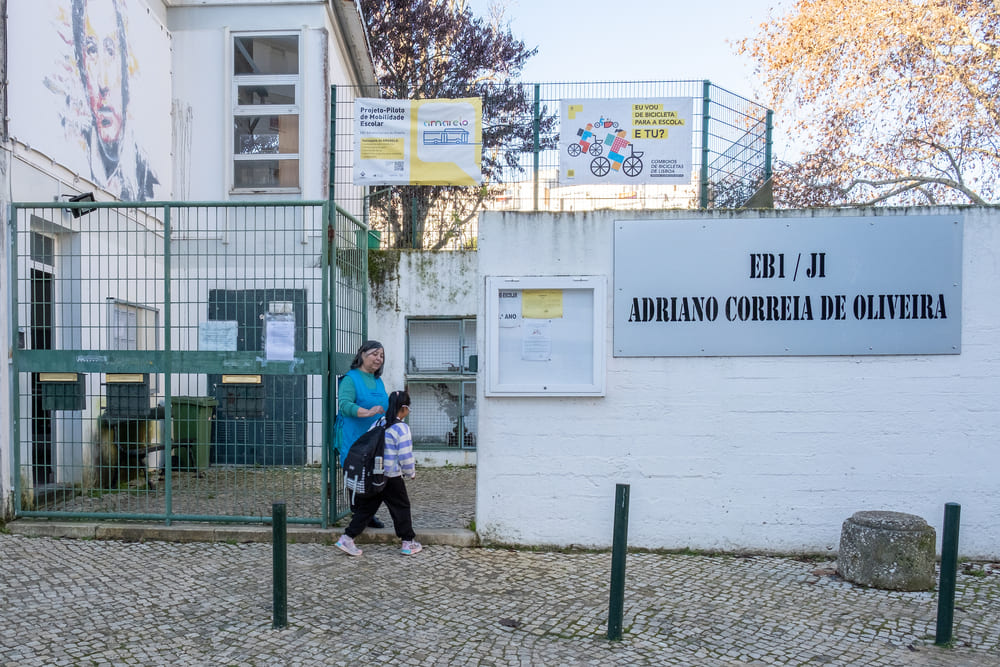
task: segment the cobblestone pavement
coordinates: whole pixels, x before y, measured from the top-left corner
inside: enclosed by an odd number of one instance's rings
[[[364,556],[352,559],[331,545],[341,529],[308,529],[318,534],[288,544],[288,626],[272,628],[272,547],[266,542],[126,542],[0,534],[0,666],[67,665],[546,665],[669,665],[707,667],[720,665],[1000,666],[1000,564],[968,564],[958,577],[953,648],[934,647],[937,594],[891,592],[857,587],[836,577],[833,563],[786,558],[634,553],[628,555],[622,641],[607,641],[611,555],[606,552],[542,552],[489,548],[463,548],[430,544],[414,557],[403,557],[396,543],[363,543]],[[421,469],[410,489],[416,529],[466,528],[474,515],[474,468]],[[19,533],[25,520],[8,527]]]
[[[411,502],[414,527],[421,528],[468,528],[474,519],[475,513],[476,469],[472,467],[447,467],[429,468],[419,467],[415,481],[406,480],[407,489]],[[384,507],[379,510],[378,516],[390,527],[392,523],[387,511]]]
[[[288,544],[288,626],[272,628],[272,550],[269,544],[134,542],[60,539],[1,534],[0,665],[575,665],[949,665],[1000,665],[1000,565],[986,564],[958,577],[954,648],[934,647],[936,596],[932,593],[901,593],[858,588],[833,576],[830,564],[783,558],[632,553],[627,558],[623,640],[607,641],[610,553],[549,553],[501,549],[430,546],[414,557],[401,556],[396,545],[366,544],[364,556],[353,559],[328,544]]]

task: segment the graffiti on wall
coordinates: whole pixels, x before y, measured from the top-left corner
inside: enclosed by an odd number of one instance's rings
[[[36,22],[47,21],[47,25],[38,25],[44,35],[53,36],[51,59],[13,59],[34,69],[34,76],[24,72],[17,78],[29,89],[39,80],[49,94],[47,107],[30,114],[12,114],[14,134],[24,136],[28,141],[109,193],[125,201],[145,201],[169,196],[166,176],[169,164],[169,36],[138,0],[49,0],[47,16],[36,10],[29,18]],[[23,106],[26,96],[18,94],[14,111]]]

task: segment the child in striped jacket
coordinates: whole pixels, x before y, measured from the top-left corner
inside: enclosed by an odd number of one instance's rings
[[[403,421],[410,413],[410,397],[407,391],[395,391],[390,394],[386,414],[385,444],[383,462],[386,485],[382,492],[372,498],[356,500],[352,520],[335,546],[351,555],[358,556],[363,553],[354,543],[354,538],[361,533],[384,501],[391,517],[396,535],[402,539],[401,553],[412,556],[422,550],[422,545],[415,540],[415,533],[412,526],[410,503],[403,478],[404,474],[412,481],[415,477],[415,464],[412,447],[412,438],[409,426]]]

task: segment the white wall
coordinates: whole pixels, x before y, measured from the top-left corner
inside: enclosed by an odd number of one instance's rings
[[[937,356],[613,358],[611,323],[607,335],[607,393],[601,398],[486,398],[480,381],[477,526],[484,539],[507,543],[606,546],[612,542],[615,483],[630,484],[629,545],[649,548],[776,552],[824,552],[837,550],[842,522],[858,510],[891,510],[917,514],[941,532],[945,502],[962,504],[961,554],[974,558],[1000,555],[1000,519],[995,511],[1000,495],[998,436],[1000,429],[1000,304],[995,296],[1000,277],[1000,210],[964,209],[962,354]],[[480,220],[478,288],[489,275],[607,275],[609,324],[613,292],[613,220],[631,218],[659,219],[858,216],[859,211],[699,213],[677,211],[672,213],[509,214],[488,212]],[[955,209],[921,209],[869,211],[881,216],[956,213]],[[479,326],[479,348],[485,350],[485,326]]]
[[[122,51],[129,72],[123,78],[115,71],[104,84],[113,90],[108,103],[121,117],[117,169],[110,175],[105,171],[97,152],[96,122],[76,59],[70,0],[39,0],[8,2],[9,24],[8,43],[10,134],[14,141],[30,149],[42,168],[58,164],[73,173],[73,185],[83,191],[102,190],[110,196],[129,200],[168,199],[171,191],[170,118],[170,36],[160,20],[164,10],[162,0],[124,0],[119,3],[125,27],[125,45]],[[22,194],[14,192],[15,199],[28,201]]]
[[[383,380],[389,392],[405,386],[406,317],[474,317],[478,308],[478,292],[475,281],[477,256],[475,252],[412,252],[404,250],[398,253],[399,263],[390,262],[384,279],[370,283],[370,294],[368,330],[369,337],[381,341],[385,348],[386,358]],[[467,465],[476,463],[477,452],[465,450],[419,451],[416,456],[419,465]]]

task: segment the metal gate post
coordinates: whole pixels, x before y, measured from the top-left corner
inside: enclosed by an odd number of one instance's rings
[[[171,208],[168,204],[164,209],[164,341],[164,366],[164,425],[162,429],[165,489],[164,508],[166,527],[171,525],[173,491],[171,458],[173,432],[172,395],[172,359],[174,355],[171,334],[172,324],[171,291],[172,274],[171,263]]]
[[[538,211],[539,203],[540,136],[540,84],[535,83],[534,88],[533,125],[533,210]]]
[[[764,183],[772,178],[772,156],[773,134],[773,111],[769,109],[766,112],[765,160],[764,169]]]
[[[324,254],[323,278],[326,291],[323,296],[323,326],[328,327],[322,334],[327,369],[325,373],[322,403],[322,426],[321,431],[324,435],[321,456],[322,499],[321,504],[322,525],[324,529],[329,527],[331,517],[335,512],[335,479],[334,462],[331,455],[335,440],[334,420],[336,411],[332,407],[336,399],[336,304],[327,302],[336,300],[335,254],[336,250],[336,217],[337,213],[335,193],[337,85],[330,85],[330,147],[328,183],[328,204],[325,218],[327,222],[326,247]]]
[[[703,107],[702,130],[702,142],[700,180],[699,209],[707,209],[709,196],[709,172],[708,168],[709,150],[710,104],[711,84],[710,80],[704,80],[703,85]]]
[[[14,353],[14,363],[10,365],[9,389],[11,416],[12,470],[14,499],[14,517],[18,517],[23,509],[21,505],[23,479],[21,475],[20,447],[20,426],[19,373],[18,355]],[[8,263],[8,309],[10,326],[9,339],[12,346],[17,347],[19,328],[16,291],[18,287],[17,275],[19,269],[17,239],[17,206],[11,203],[8,209],[9,217],[6,229],[9,235],[8,244],[10,255]]]

